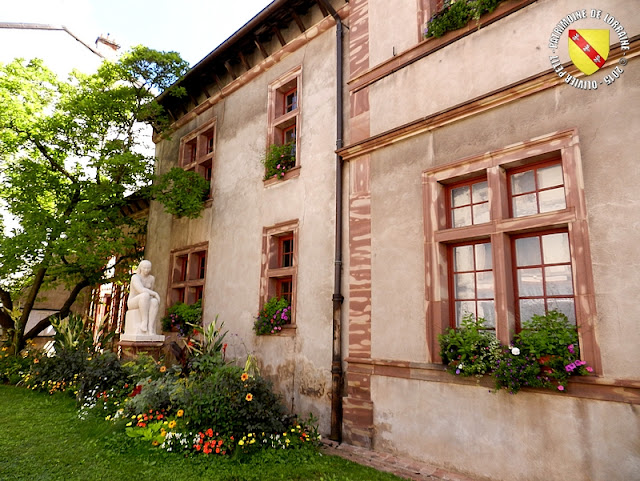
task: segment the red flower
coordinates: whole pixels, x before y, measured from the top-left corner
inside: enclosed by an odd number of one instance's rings
[[[217,453],[215,454],[219,454],[220,452],[220,448],[216,448],[215,452]]]
[[[194,445],[194,448],[197,450],[195,451],[200,451],[201,447],[198,443],[197,445]]]
[[[207,436],[212,437],[213,435],[213,431],[210,427],[206,432]]]

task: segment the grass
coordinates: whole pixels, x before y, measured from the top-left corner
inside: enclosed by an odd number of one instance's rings
[[[13,480],[46,481],[54,480],[75,481],[150,479],[157,481],[190,481],[194,480],[227,481],[315,480],[320,481],[398,481],[402,479],[339,458],[309,451],[266,451],[246,460],[218,457],[199,456],[186,458],[144,445],[128,438],[111,424],[100,419],[79,420],[73,399],[61,394],[51,396],[21,388],[0,385],[0,478],[5,481]]]

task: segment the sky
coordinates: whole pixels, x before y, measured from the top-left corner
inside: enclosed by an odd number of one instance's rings
[[[272,1],[268,0],[160,0],[33,0],[11,1],[5,0],[0,8],[0,24],[11,22],[63,25],[93,48],[98,35],[108,35],[125,49],[140,44],[160,51],[176,51],[193,66],[239,29]],[[0,62],[6,63],[16,57],[31,58],[37,56],[44,59],[48,66],[59,72],[73,68],[92,69],[99,59],[89,60],[94,55],[64,32],[56,31],[0,29]]]

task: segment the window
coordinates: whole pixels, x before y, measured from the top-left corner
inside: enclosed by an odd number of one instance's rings
[[[290,144],[295,161],[294,166],[285,175],[284,180],[297,175],[297,168],[299,164],[299,147],[300,101],[301,78],[302,68],[297,67],[270,85],[268,103],[268,128],[267,149],[271,144],[281,145]]]
[[[196,172],[202,176],[207,180],[211,181],[212,177],[213,165],[215,153],[215,128],[216,120],[210,121],[195,131],[182,138],[180,144],[180,165],[183,169]]]
[[[452,319],[455,319],[455,326],[459,328],[461,319],[468,313],[472,313],[475,317],[483,317],[487,322],[485,326],[495,328],[495,307],[494,303],[495,293],[492,264],[491,242],[478,242],[473,243],[455,245],[450,248],[450,257],[449,264],[451,268],[450,285],[453,313]]]
[[[489,218],[488,184],[486,180],[478,180],[456,185],[450,188],[449,203],[450,201],[450,227],[459,227],[488,222]]]
[[[207,243],[204,243],[184,249],[173,252],[171,262],[172,267],[169,288],[169,299],[168,306],[180,301],[190,305],[203,298],[206,274],[207,256]]]
[[[529,319],[532,315],[547,312],[554,309],[563,313],[575,324],[575,308],[569,238],[568,232],[564,231],[559,232],[518,236],[513,239],[515,261],[514,266],[517,318],[524,320]]]
[[[508,345],[514,332],[518,332],[521,322],[555,309],[563,313],[578,326],[582,352],[586,361],[600,367],[599,351],[594,337],[595,301],[588,237],[587,220],[577,136],[574,131],[564,131],[508,148],[426,171],[423,176],[425,215],[425,234],[427,329],[432,360],[437,361],[437,336],[447,328],[459,326],[462,318],[468,314],[484,318],[502,342]]]
[[[562,167],[558,161],[549,165],[544,164],[533,167],[527,167],[513,170],[509,176],[509,182],[511,201],[511,212],[514,217],[521,217],[538,213],[549,212],[566,208],[565,194]]]
[[[263,260],[261,280],[260,307],[274,296],[283,297],[289,301],[292,307],[290,324],[295,324],[295,318],[298,246],[298,221],[294,220],[269,227],[263,229]]]

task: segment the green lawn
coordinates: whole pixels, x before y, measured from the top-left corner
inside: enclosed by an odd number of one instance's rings
[[[242,462],[236,459],[198,456],[186,458],[137,443],[105,421],[94,419],[80,421],[77,417],[74,401],[65,395],[51,396],[21,388],[0,385],[0,479],[4,480],[119,481],[152,481],[209,480],[215,481],[252,480],[310,480],[343,481],[351,480],[396,481],[400,478],[352,463],[341,458],[302,451],[267,451]]]

